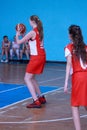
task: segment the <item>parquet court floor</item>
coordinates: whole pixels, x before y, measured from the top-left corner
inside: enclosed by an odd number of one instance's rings
[[[59,63],[47,63],[44,70],[43,74],[41,75],[36,76],[36,77],[38,81],[42,92],[45,96],[47,100],[47,104],[43,105],[41,109],[27,109],[26,106],[28,103],[32,102],[32,99],[27,87],[24,82],[24,76],[25,72],[26,64],[18,64],[14,63],[16,64],[0,64],[0,130],[74,130],[74,126],[73,123],[71,110],[70,105],[70,93],[71,95],[70,82],[69,85],[69,92],[68,94],[64,94],[63,89],[65,73],[65,64]],[[81,118],[82,130],[87,130],[87,112],[82,107],[80,108]]]

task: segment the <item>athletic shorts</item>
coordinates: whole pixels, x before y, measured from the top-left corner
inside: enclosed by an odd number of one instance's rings
[[[26,68],[26,72],[28,73],[37,74],[41,74],[43,71],[45,64],[46,60],[46,56],[44,55],[40,55],[42,56],[30,56],[30,60]]]

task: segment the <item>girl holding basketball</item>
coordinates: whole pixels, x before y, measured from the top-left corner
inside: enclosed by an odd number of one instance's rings
[[[82,33],[80,27],[76,25],[71,25],[69,28],[69,33],[70,39],[72,42],[65,47],[65,56],[67,60],[66,70],[65,83],[64,88],[64,92],[68,92],[68,81],[69,77],[70,69],[72,69],[72,84],[71,101],[72,112],[75,128],[77,130],[81,130],[80,118],[79,109],[80,106],[84,106],[87,111],[87,47],[84,42],[83,39]]]
[[[43,71],[46,60],[46,56],[43,43],[43,28],[42,23],[38,16],[34,15],[32,16],[31,16],[29,21],[31,26],[32,26],[33,30],[32,30],[21,39],[19,39],[20,34],[21,35],[20,31],[17,31],[16,36],[17,43],[20,44],[27,42],[28,42],[30,51],[30,60],[26,68],[26,71],[24,79],[26,84],[27,85],[30,92],[33,98],[33,103],[27,105],[27,108],[40,108],[41,106],[41,104],[45,104],[46,103],[46,99],[45,98],[41,93],[40,88],[39,90],[39,86],[35,78],[36,73],[37,74],[41,74]]]

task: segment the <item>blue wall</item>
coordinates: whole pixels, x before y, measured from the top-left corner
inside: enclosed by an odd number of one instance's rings
[[[85,0],[45,0],[41,1],[43,0],[1,0],[0,3],[0,42],[2,39],[3,35],[8,35],[9,39],[12,40],[14,35],[15,35],[15,25],[20,22],[25,24],[27,28],[27,32],[28,31],[31,29],[29,23],[29,17],[33,14],[35,14],[39,16],[43,23],[44,29],[44,33],[45,37],[44,42],[45,40],[45,46],[47,54],[47,60],[50,61],[65,61],[64,54],[64,46],[69,42],[68,35],[68,26],[72,24],[77,24],[81,26],[83,33],[85,42],[87,42],[87,1]]]

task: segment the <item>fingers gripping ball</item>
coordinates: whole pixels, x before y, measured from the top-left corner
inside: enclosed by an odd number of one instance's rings
[[[26,26],[24,24],[20,23],[16,25],[16,31],[18,31],[22,34],[24,34],[26,31]]]

